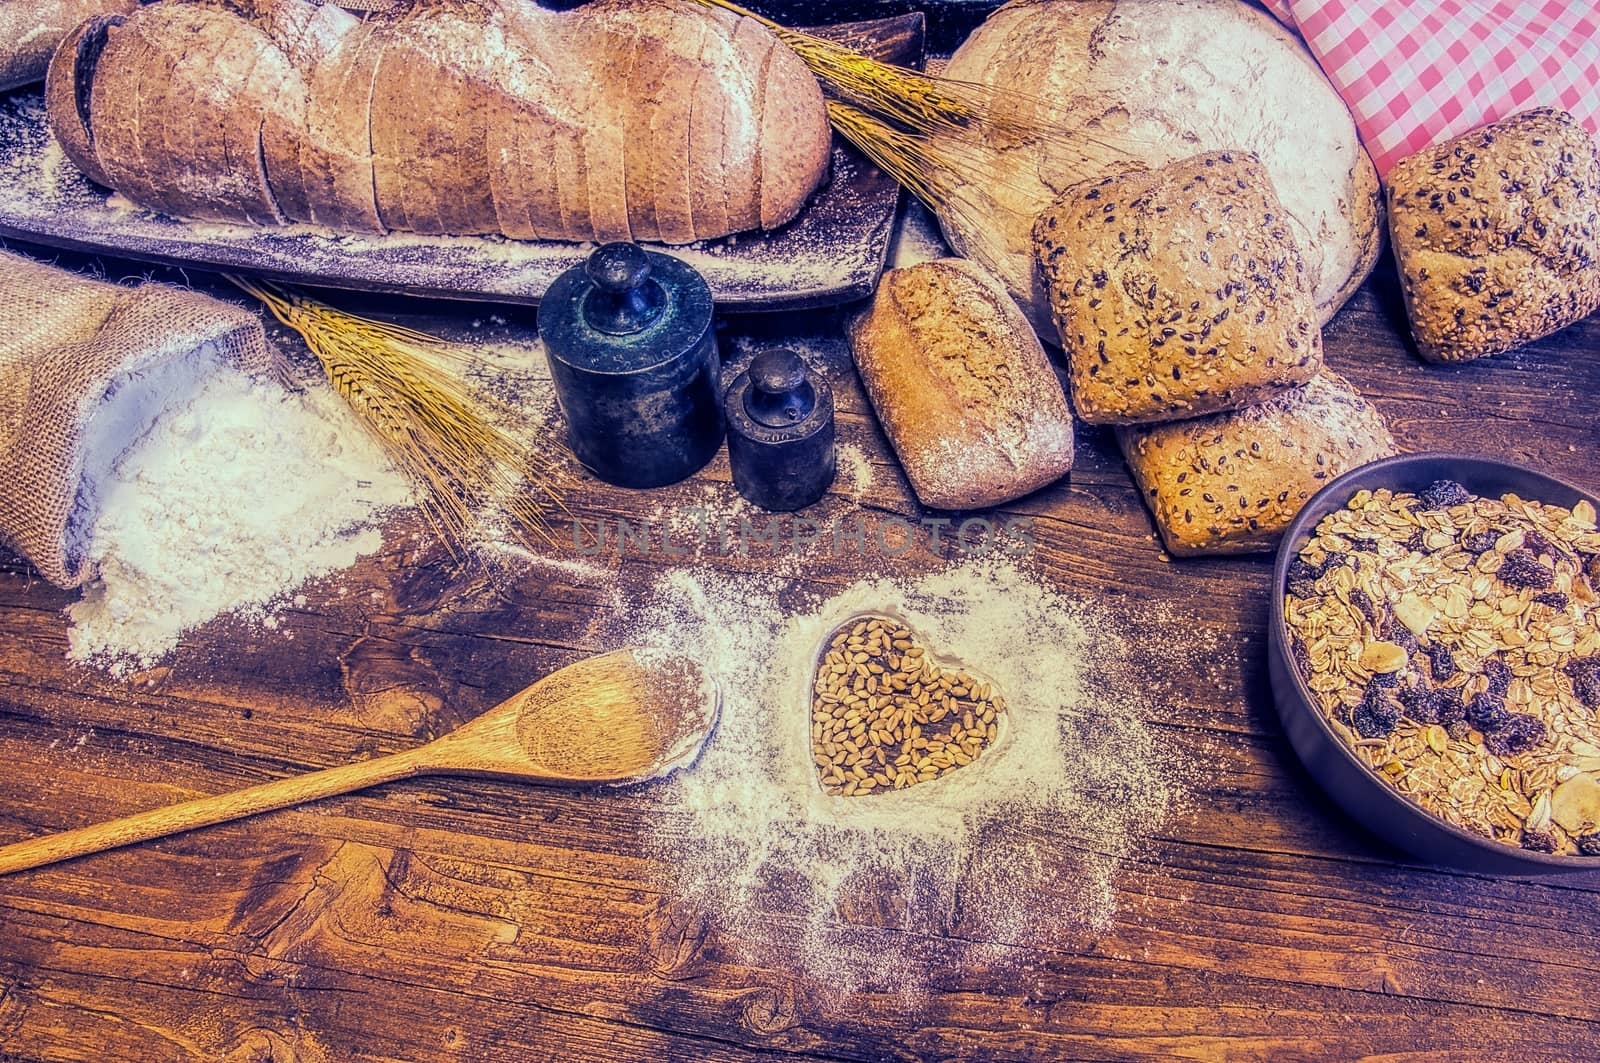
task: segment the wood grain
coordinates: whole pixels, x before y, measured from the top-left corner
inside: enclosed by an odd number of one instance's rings
[[[1115,880],[1119,914],[1106,932],[1015,944],[1005,965],[984,960],[980,942],[946,935],[922,998],[867,991],[841,1001],[771,941],[740,940],[664,892],[641,840],[662,812],[650,788],[593,796],[487,780],[417,779],[0,880],[0,1059],[165,1061],[638,1060],[1438,1059],[1505,1056],[1558,1060],[1592,1059],[1600,1022],[1593,953],[1600,926],[1600,884],[1592,874],[1522,882],[1423,868],[1377,843],[1333,809],[1299,768],[1274,718],[1263,665],[1268,566],[1265,559],[1166,561],[1107,432],[1082,430],[1079,465],[1067,481],[1005,509],[1035,519],[1039,566],[1063,593],[1117,603],[1148,687],[1148,723],[1186,764],[1187,801]],[[171,662],[121,682],[65,662],[64,595],[9,558],[0,564],[0,842],[410,748],[508,696],[533,677],[600,649],[607,594],[543,570],[496,588],[404,538],[418,529],[400,522],[385,549],[286,612],[278,634],[222,619],[191,634]],[[1600,321],[1588,320],[1510,357],[1454,367],[1424,366],[1407,346],[1398,289],[1387,264],[1327,329],[1327,361],[1377,402],[1407,450],[1443,447],[1509,455],[1593,488],[1597,435],[1590,398],[1600,386]],[[731,322],[726,351],[797,337],[827,360],[839,402],[839,438],[869,455],[874,479],[858,504],[839,485],[818,512],[920,516],[868,409],[831,316]],[[729,480],[721,457],[689,485],[643,495],[584,484],[573,501],[583,515],[639,516]],[[527,336],[530,319],[473,329],[461,311],[378,301],[370,308],[462,336]],[[860,574],[860,560],[816,556],[786,593],[835,588]],[[593,558],[625,589],[645,588],[666,561],[614,554]],[[925,551],[881,563],[891,572],[922,572],[942,562]],[[760,571],[763,559],[706,557],[725,571]]]

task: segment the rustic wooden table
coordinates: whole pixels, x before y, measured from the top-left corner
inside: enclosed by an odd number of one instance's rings
[[[1002,967],[964,958],[980,943],[952,941],[920,1000],[875,991],[823,1006],[831,990],[780,956],[758,964],[734,958],[709,918],[667,897],[635,831],[653,815],[656,790],[590,794],[481,781],[413,781],[0,880],[0,1059],[162,1061],[926,1059],[1492,1057],[1594,1059],[1600,1014],[1595,982],[1600,876],[1521,882],[1427,869],[1382,846],[1329,805],[1295,761],[1271,708],[1264,661],[1269,567],[1265,559],[1167,562],[1107,433],[1082,430],[1078,466],[1069,479],[1006,510],[1035,518],[1039,570],[1067,596],[1164,606],[1142,631],[1157,697],[1148,725],[1188,761],[1187,799],[1116,877],[1118,914],[1109,931],[1019,950]],[[50,587],[13,557],[0,564],[0,842],[404,748],[448,729],[547,671],[600,648],[607,596],[535,568],[498,594],[409,537],[402,517],[383,551],[287,610],[273,636],[226,619],[192,633],[169,663],[121,681],[65,661],[67,594]],[[1449,448],[1505,455],[1596,487],[1593,396],[1600,387],[1600,318],[1507,357],[1456,368],[1425,367],[1407,347],[1398,290],[1388,262],[1327,329],[1328,361],[1377,401],[1406,449]],[[841,437],[869,453],[876,473],[864,507],[917,514],[850,366],[832,317],[732,322],[727,340],[806,333],[837,383]],[[527,335],[528,316],[470,330],[475,311],[429,306],[406,320],[463,336]],[[576,493],[585,512],[635,516],[674,496],[586,487]],[[791,586],[827,591],[860,574],[862,561],[818,557]],[[670,559],[601,556],[622,585],[644,587]],[[725,454],[681,491],[731,493]],[[893,565],[899,571],[933,570],[947,561],[924,553]],[[831,515],[858,504],[839,491],[821,505]],[[750,569],[753,561],[707,557],[712,566]]]

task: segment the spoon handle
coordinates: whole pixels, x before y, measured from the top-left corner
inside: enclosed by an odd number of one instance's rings
[[[419,774],[426,769],[418,749],[261,784],[230,793],[200,798],[139,813],[100,824],[70,830],[0,847],[0,875],[34,868],[85,855],[332,796]]]

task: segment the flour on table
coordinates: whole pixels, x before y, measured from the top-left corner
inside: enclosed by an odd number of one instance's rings
[[[872,487],[874,479],[873,467],[865,450],[860,444],[842,443],[836,446],[836,487],[854,502],[860,503]]]
[[[864,579],[826,600],[796,607],[783,599],[786,580],[681,569],[665,574],[617,635],[622,642],[685,652],[702,661],[721,684],[722,717],[701,758],[662,787],[666,815],[648,840],[677,901],[704,912],[719,932],[719,944],[753,964],[800,965],[818,987],[916,994],[930,972],[972,961],[1003,964],[1011,945],[1054,948],[1108,929],[1117,910],[1118,873],[1160,827],[1180,794],[1175,774],[1180,765],[1144,724],[1136,654],[1116,633],[1118,621],[1106,607],[1069,599],[1043,586],[1013,562],[979,559],[913,580]],[[866,797],[830,797],[818,784],[810,745],[812,669],[825,638],[839,625],[863,612],[893,615],[914,629],[927,651],[992,682],[1007,703],[1007,731],[981,758],[937,781]]]
[[[266,617],[268,608],[312,578],[345,568],[383,544],[377,520],[388,509],[410,504],[411,490],[342,402],[320,383],[296,395],[271,380],[252,379],[204,347],[195,354],[116,381],[88,426],[81,489],[68,528],[68,549],[93,561],[98,574],[70,608],[69,657],[105,664],[115,675],[149,665],[174,648],[183,632],[226,612]]]

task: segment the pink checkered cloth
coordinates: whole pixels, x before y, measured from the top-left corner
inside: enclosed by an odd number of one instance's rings
[[[1283,23],[1298,31],[1353,113],[1362,139],[1382,176],[1395,162],[1428,146],[1536,106],[1551,106],[1569,111],[1593,133],[1600,134],[1600,0],[1260,0]]]

